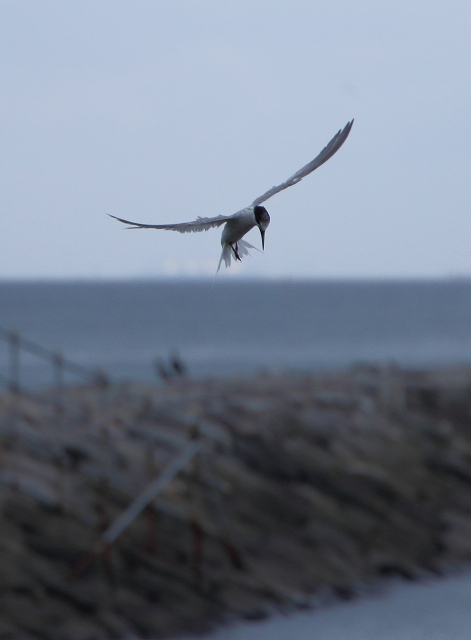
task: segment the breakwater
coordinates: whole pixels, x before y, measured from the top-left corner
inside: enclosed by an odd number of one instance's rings
[[[350,598],[380,577],[401,576],[406,579],[453,569],[471,558],[471,369],[416,371],[363,366],[333,374],[268,374],[233,380],[178,381],[161,388],[128,385],[90,386],[64,390],[62,406],[12,392],[0,399],[0,637],[70,639],[117,638],[132,634],[155,637],[205,631],[230,619],[259,619],[274,611],[313,606],[330,598]],[[153,494],[154,483],[174,465],[176,472]],[[190,451],[181,468],[174,462]]]

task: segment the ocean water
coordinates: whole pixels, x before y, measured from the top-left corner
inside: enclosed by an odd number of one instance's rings
[[[214,286],[208,281],[40,282],[0,282],[0,327],[16,329],[25,337],[49,349],[62,349],[66,357],[87,367],[104,369],[115,379],[156,380],[153,363],[156,358],[167,358],[171,352],[178,351],[193,376],[229,375],[252,372],[265,368],[304,370],[343,367],[361,361],[417,366],[471,362],[471,280],[437,281],[301,281],[218,281]],[[28,385],[47,386],[51,381],[50,368],[33,356],[23,355],[21,362],[22,378]],[[0,375],[7,371],[7,345],[0,341]]]

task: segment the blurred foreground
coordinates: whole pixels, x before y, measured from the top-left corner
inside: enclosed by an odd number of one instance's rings
[[[176,381],[164,387],[98,385],[65,390],[60,405],[13,393],[0,398],[1,455],[0,492],[2,526],[0,530],[0,637],[88,639],[131,636],[163,636],[204,631],[233,619],[261,619],[272,613],[319,606],[337,599],[349,600],[385,575],[409,579],[445,573],[471,559],[471,369],[418,372],[363,366],[339,374],[269,375],[232,380]],[[173,466],[175,473],[155,494],[156,481]],[[174,466],[186,451],[191,453],[181,469]]]

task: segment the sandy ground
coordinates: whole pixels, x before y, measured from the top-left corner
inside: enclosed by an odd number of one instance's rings
[[[461,575],[416,583],[398,583],[380,595],[367,597],[314,612],[294,614],[290,616],[274,618],[263,622],[242,624],[220,630],[208,637],[212,640],[471,640],[471,572]]]

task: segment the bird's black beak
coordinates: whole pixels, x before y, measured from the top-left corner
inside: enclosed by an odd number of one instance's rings
[[[265,233],[265,230],[260,229],[262,245],[262,249],[264,250]]]

